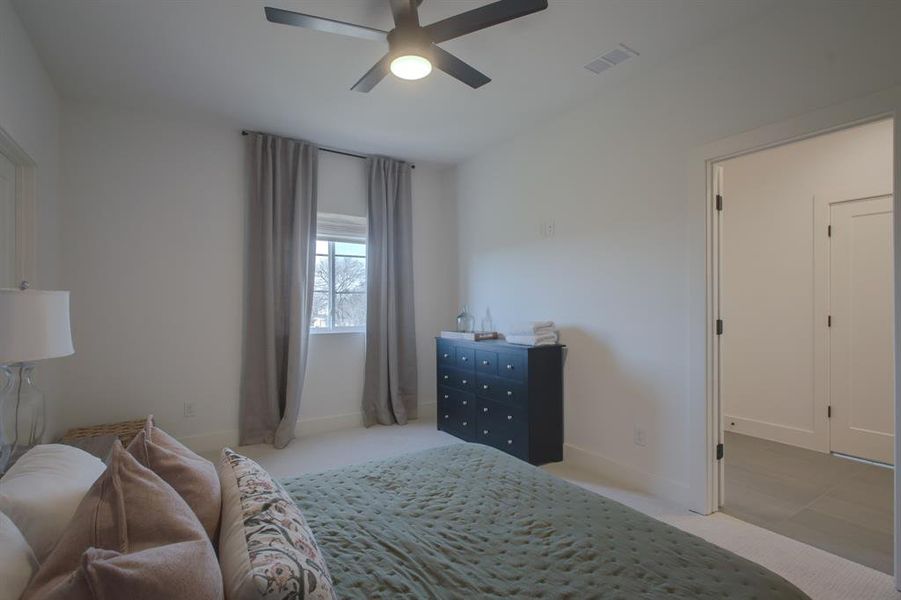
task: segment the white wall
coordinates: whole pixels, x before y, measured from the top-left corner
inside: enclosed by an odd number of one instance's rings
[[[199,448],[210,448],[236,440],[241,352],[245,185],[244,141],[236,127],[214,121],[186,120],[94,106],[69,105],[65,107],[62,132],[63,178],[67,195],[62,222],[64,284],[72,291],[72,328],[77,353],[66,361],[64,427],[137,417],[152,412],[167,429]],[[445,225],[454,219],[453,199],[443,193],[444,174],[436,167],[420,164],[414,172],[414,213],[417,322],[422,340],[422,364],[430,364],[434,356],[427,339],[454,314],[456,273],[453,260],[456,234]],[[301,431],[358,423],[362,379],[362,335],[342,334],[312,336],[308,378],[301,409]],[[322,155],[323,210],[358,210],[364,201],[362,160]],[[428,369],[423,367],[422,403],[427,414],[435,396]],[[194,402],[197,417],[183,418],[184,402]]]
[[[37,182],[36,262],[34,287],[49,289],[62,289],[59,277],[59,220],[58,213],[60,202],[58,189],[59,151],[59,98],[18,17],[8,0],[0,0],[0,125],[36,164]],[[47,416],[49,428],[53,428],[59,416],[55,408],[60,395],[57,374],[61,364],[68,360],[64,358],[44,363],[38,371],[39,384],[46,393],[48,406]]]
[[[241,135],[229,127],[181,122],[150,115],[93,107],[67,105],[64,110],[62,132],[62,179],[67,199],[62,209],[63,282],[70,291],[71,322],[75,353],[67,362],[63,378],[67,397],[61,409],[65,427],[117,421],[153,413],[176,436],[236,429],[241,353],[245,167]],[[183,419],[184,402],[194,402],[197,417]]]
[[[639,77],[465,162],[458,170],[461,295],[479,313],[489,304],[500,327],[520,319],[555,319],[569,348],[565,374],[565,453],[572,460],[681,501],[691,496],[688,453],[698,446],[690,437],[692,413],[704,396],[703,366],[705,362],[705,255],[703,197],[694,197],[692,190],[703,189],[704,162],[694,162],[702,148],[713,141],[897,84],[900,76],[892,57],[901,52],[898,38],[892,33],[901,19],[897,3],[792,3],[781,4],[774,14],[681,57],[675,67]],[[540,239],[539,224],[554,219],[556,237]],[[633,442],[635,426],[644,428],[647,444],[641,447]]]
[[[721,312],[729,330],[722,340],[722,370],[721,391],[726,429],[825,452],[829,452],[826,385],[825,299],[828,292],[826,285],[826,202],[884,195],[892,193],[893,122],[885,120],[730,159],[722,163],[725,200],[722,234]]]

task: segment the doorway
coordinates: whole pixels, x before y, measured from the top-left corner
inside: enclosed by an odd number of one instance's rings
[[[22,280],[35,281],[36,273],[36,195],[36,164],[5,130],[0,125],[0,287],[17,287]]]
[[[893,338],[891,325],[893,321],[892,258],[893,246],[892,225],[893,215],[891,194],[878,197],[830,203],[829,294],[831,328],[829,340],[830,448],[832,452],[870,460],[889,465],[893,464]]]
[[[16,168],[12,161],[0,151],[0,287],[16,287],[16,200],[17,196],[16,187]]]
[[[714,164],[716,297],[719,416],[723,453],[720,468],[718,505],[723,512],[891,574],[893,569],[894,347],[893,246],[892,241],[893,121],[881,120],[737,156]]]

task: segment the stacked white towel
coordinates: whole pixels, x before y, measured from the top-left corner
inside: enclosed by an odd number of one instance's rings
[[[557,343],[558,337],[553,321],[533,321],[515,325],[508,330],[505,334],[505,338],[508,343],[521,345],[534,346],[551,345]]]
[[[506,333],[516,336],[517,335],[539,336],[551,333],[555,333],[554,321],[531,321],[514,324]]]

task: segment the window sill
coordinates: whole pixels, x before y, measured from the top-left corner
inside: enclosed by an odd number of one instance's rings
[[[314,329],[310,328],[310,334],[315,336],[326,335],[365,335],[365,329],[342,329],[330,330]]]

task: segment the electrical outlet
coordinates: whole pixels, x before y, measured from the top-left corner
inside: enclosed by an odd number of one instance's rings
[[[647,445],[647,441],[646,434],[645,430],[641,427],[636,425],[634,431],[634,444],[643,447]]]
[[[195,407],[194,402],[184,402],[184,418],[192,418],[196,416]]]

